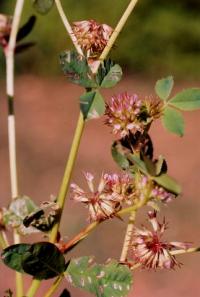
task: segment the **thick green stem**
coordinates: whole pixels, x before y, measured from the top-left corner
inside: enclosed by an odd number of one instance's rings
[[[64,277],[64,275],[60,275],[49,289],[45,295],[43,296],[46,297],[51,297],[54,292],[55,294],[55,292],[58,288]]]

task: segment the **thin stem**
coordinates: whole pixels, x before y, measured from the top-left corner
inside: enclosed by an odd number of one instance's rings
[[[197,248],[191,248],[187,249],[170,251],[170,254],[175,255],[187,254],[188,253],[200,252],[200,247],[195,247]]]
[[[128,6],[122,16],[114,30],[109,40],[100,57],[99,60],[102,61],[106,58],[113,46],[118,36],[122,30],[129,17],[130,16],[138,1],[139,0],[131,0]]]
[[[76,158],[80,142],[84,127],[84,122],[83,115],[84,114],[80,113],[75,133],[70,152],[66,167],[63,178],[62,182],[58,196],[57,203],[61,210],[61,213],[63,210],[66,196],[69,185],[72,172]],[[57,238],[57,235],[60,223],[60,219],[57,224],[55,224],[50,235],[50,242],[56,242]]]
[[[6,237],[5,236],[4,231],[1,231],[0,234],[0,246],[3,250],[4,249],[8,246],[8,242]]]
[[[27,293],[26,292],[26,297],[34,297],[35,295],[35,294],[39,288],[39,287],[41,283],[41,281],[39,280],[34,279],[32,282],[32,283]]]
[[[22,12],[24,4],[24,0],[17,0],[16,3],[13,19],[12,27],[10,36],[8,46],[5,50],[6,64],[6,81],[8,104],[8,128],[9,150],[10,173],[11,183],[11,190],[12,200],[18,196],[18,182],[17,169],[16,146],[16,131],[15,127],[14,104],[14,55],[16,43],[16,39],[21,17]],[[16,275],[16,296],[19,297],[23,296],[23,282],[22,275],[17,272]],[[14,243],[19,243],[20,239],[19,235],[14,230]]]
[[[55,0],[55,3],[60,16],[63,23],[75,47],[77,51],[80,55],[83,55],[83,53],[80,46],[79,45],[77,41],[77,38],[76,37],[66,16],[62,6],[60,0]]]
[[[127,256],[130,244],[132,234],[134,226],[136,214],[136,211],[132,211],[130,216],[129,219],[125,236],[122,250],[120,258],[120,262],[125,262],[127,260]]]
[[[51,287],[49,288],[47,292],[44,296],[45,297],[51,297],[54,292],[55,294],[55,292],[58,288],[64,277],[64,275],[60,275],[55,281]]]

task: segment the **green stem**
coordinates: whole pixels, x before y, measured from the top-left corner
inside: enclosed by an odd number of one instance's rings
[[[8,244],[4,236],[4,235],[2,230],[0,233],[0,246],[3,250],[4,249],[8,246]]]
[[[35,294],[39,288],[39,287],[41,283],[41,281],[39,280],[34,279],[32,282],[32,283],[27,293],[26,292],[26,297],[34,297],[35,295]]]
[[[64,275],[60,275],[55,281],[52,286],[51,286],[47,292],[44,296],[45,297],[51,297],[53,293],[57,290],[64,277]]]
[[[77,155],[78,150],[80,142],[84,127],[84,122],[83,115],[84,114],[80,113],[75,133],[70,152],[67,164],[65,170],[62,182],[58,196],[57,203],[61,210],[61,214],[62,214],[64,206],[65,200],[69,185],[72,172]],[[51,232],[50,237],[50,242],[55,243],[57,240],[57,236],[59,228],[60,223],[60,219],[59,222],[55,224]]]

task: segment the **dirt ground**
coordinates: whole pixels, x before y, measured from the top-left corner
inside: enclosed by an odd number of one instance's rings
[[[80,88],[68,83],[63,77],[53,78],[40,78],[29,76],[23,76],[16,79],[16,108],[17,130],[17,144],[20,193],[28,195],[38,202],[49,199],[51,194],[57,194],[78,115],[78,98],[82,92]],[[185,113],[186,125],[186,131],[183,139],[170,134],[163,129],[160,122],[155,123],[151,134],[155,144],[155,155],[163,154],[168,162],[170,174],[174,176],[183,186],[183,194],[168,206],[163,208],[162,212],[169,222],[168,238],[172,240],[189,241],[200,246],[200,160],[200,111]],[[134,275],[134,285],[129,297],[166,297],[170,296],[181,297],[195,297],[200,296],[199,276],[200,272],[200,254],[179,256],[180,261],[184,264],[181,269],[173,271],[150,272],[141,270],[136,271]],[[108,128],[104,125],[103,120],[94,120],[87,123],[81,143],[79,156],[77,160],[72,180],[84,186],[84,179],[82,173],[85,169],[95,173],[98,180],[102,171],[107,172],[119,171],[110,156],[110,148],[113,138]],[[126,226],[125,222],[114,220],[103,225],[96,230],[71,253],[73,256],[94,255],[99,262],[103,262],[110,256],[118,259]],[[0,193],[1,205],[7,205],[10,198],[7,141],[7,121],[6,117],[7,111],[4,82],[0,81]],[[62,232],[67,240],[86,225],[87,212],[83,207],[68,200],[62,221]],[[154,94],[154,82],[147,80],[138,80],[133,77],[128,77],[113,90],[109,90],[105,92],[106,99],[112,95],[125,90],[142,95]],[[0,296],[4,296],[5,289],[13,287],[13,273],[0,263]],[[198,83],[188,82],[180,82],[175,89],[180,90],[184,87],[198,86]],[[72,297],[86,297],[91,295],[72,288]],[[48,282],[44,283],[37,295],[43,297]],[[145,222],[144,213],[140,213],[137,223]],[[23,240],[32,242],[33,238],[27,238]],[[63,288],[68,286],[67,282],[63,281]],[[54,296],[59,296],[61,289]],[[30,281],[28,277],[26,287]]]

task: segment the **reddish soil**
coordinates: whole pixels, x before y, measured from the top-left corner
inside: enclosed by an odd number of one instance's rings
[[[47,79],[28,76],[18,77],[16,83],[17,150],[18,156],[20,193],[28,195],[36,201],[48,200],[51,194],[56,194],[58,191],[78,114],[78,98],[81,93],[81,89],[66,82],[63,78]],[[174,176],[183,186],[183,195],[166,207],[162,207],[162,212],[170,223],[168,234],[169,239],[175,240],[190,241],[196,244],[200,244],[200,189],[199,185],[200,179],[200,111],[185,114],[186,124],[186,130],[184,138],[179,138],[166,132],[162,127],[159,121],[155,124],[152,130],[152,135],[155,145],[155,155],[161,154],[165,156],[168,162],[170,174]],[[134,275],[134,287],[129,296],[146,297],[195,297],[200,296],[199,276],[200,272],[200,254],[178,257],[184,265],[175,271],[152,272],[137,270]],[[110,147],[112,139],[109,129],[105,127],[102,120],[94,120],[87,123],[81,143],[79,156],[77,160],[72,180],[83,185],[84,181],[82,170],[92,171],[99,178],[102,172],[118,170],[110,155]],[[124,222],[115,220],[101,225],[88,239],[84,241],[71,253],[77,256],[94,254],[98,262],[103,261],[110,257],[118,258],[126,226]],[[6,115],[7,111],[4,82],[1,82],[0,101],[0,189],[1,205],[8,205],[10,197],[7,140],[7,122]],[[82,207],[68,200],[62,223],[62,232],[68,239],[86,225],[86,211]],[[128,78],[120,84],[116,89],[105,92],[107,98],[115,92],[126,90],[144,95],[153,94],[154,82]],[[13,273],[1,264],[0,291],[0,296],[4,295],[5,288],[13,288]],[[72,297],[87,297],[89,294],[72,289]],[[198,86],[198,84],[189,82],[178,84],[177,91],[184,87]],[[46,287],[45,282],[36,296],[43,297]],[[138,224],[146,220],[141,213]],[[64,280],[62,288],[69,285]],[[31,281],[27,277],[27,284]],[[23,240],[32,240],[30,237]],[[60,290],[54,297],[59,295]]]

